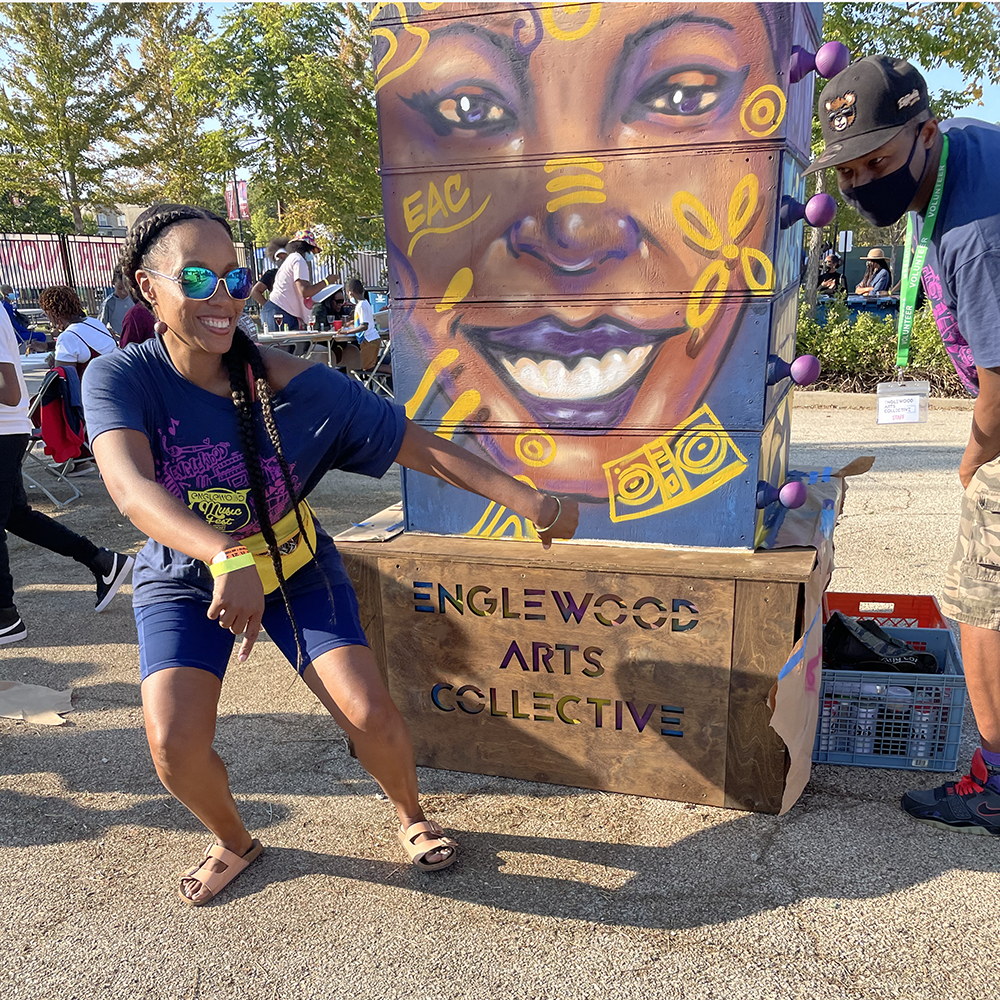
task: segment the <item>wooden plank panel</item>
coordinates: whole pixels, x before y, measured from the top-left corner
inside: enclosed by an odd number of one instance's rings
[[[556,542],[550,550],[543,550],[539,544],[508,539],[497,540],[413,533],[405,533],[390,541],[381,543],[337,542],[341,553],[374,554],[381,558],[440,556],[462,562],[468,561],[533,570],[569,569],[586,571],[596,566],[605,567],[614,572],[632,572],[677,577],[692,577],[700,579],[746,579],[803,582],[808,579],[815,561],[815,551],[810,548],[754,552],[712,549],[677,549],[636,546]]]
[[[594,563],[587,570],[501,565],[468,557],[480,548],[466,543],[464,559],[381,554],[382,597],[390,691],[411,727],[418,764],[719,805],[723,804],[735,581],[668,577],[612,571]]]
[[[795,642],[795,630],[801,584],[741,580],[736,582],[732,670],[729,704],[725,801],[727,807],[777,813],[780,808],[786,769],[786,751],[784,743],[769,726],[771,711],[768,701],[771,689]]]

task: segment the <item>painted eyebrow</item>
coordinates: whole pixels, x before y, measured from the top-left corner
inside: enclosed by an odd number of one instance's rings
[[[649,25],[626,37],[610,78],[611,82],[607,92],[603,117],[606,122],[612,102],[617,94],[624,71],[635,50],[652,36],[669,30],[678,24],[705,24],[721,28],[728,31],[735,31],[734,26],[721,18],[699,15],[692,12],[671,16]]]
[[[525,63],[527,58],[516,51],[513,39],[481,26],[459,22],[450,24],[431,32],[430,45],[436,38],[458,34],[466,34],[484,38],[503,52],[510,62],[515,65]]]

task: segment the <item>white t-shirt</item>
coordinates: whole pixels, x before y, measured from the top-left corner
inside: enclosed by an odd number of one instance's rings
[[[71,324],[56,338],[55,359],[56,363],[87,363],[91,358],[91,348],[101,356],[117,349],[117,344],[105,326],[95,319],[88,317],[81,321]]]
[[[304,325],[311,317],[311,309],[306,306],[303,298],[295,284],[296,279],[310,282],[309,266],[304,257],[300,253],[296,252],[288,255],[279,266],[269,298],[277,310],[285,312],[298,318]]]
[[[363,339],[367,341],[371,341],[380,339],[380,335],[375,326],[373,307],[369,301],[363,299],[355,305],[353,323],[356,327],[367,322],[368,326],[363,335]]]
[[[5,309],[0,308],[0,363],[13,364],[21,393],[21,398],[18,404],[11,406],[0,404],[0,435],[18,435],[31,433],[31,423],[27,416],[29,404],[29,395],[22,371],[17,339],[8,315]]]

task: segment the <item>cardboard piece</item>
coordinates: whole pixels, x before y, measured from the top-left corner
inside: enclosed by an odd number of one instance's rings
[[[818,699],[822,666],[822,598],[831,578],[834,562],[833,530],[843,505],[847,477],[865,473],[874,465],[874,457],[866,456],[854,460],[837,472],[827,469],[810,472],[789,472],[789,479],[797,478],[807,483],[807,501],[801,508],[787,511],[765,543],[768,548],[811,546],[817,551],[817,570],[806,584],[803,620],[806,631],[795,645],[772,690],[770,701],[772,708],[771,726],[788,748],[789,764],[780,812],[786,813],[798,799],[809,779],[819,708]]]
[[[365,521],[355,525],[337,534],[334,539],[335,543],[340,541],[355,542],[367,541],[384,542],[401,533],[404,529],[403,506],[401,501],[373,515]]]
[[[72,688],[60,691],[43,686],[10,681],[0,681],[0,717],[42,725],[59,726],[67,723],[60,715],[74,710],[71,701]]]

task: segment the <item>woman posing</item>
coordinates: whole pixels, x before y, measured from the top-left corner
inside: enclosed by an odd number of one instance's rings
[[[276,350],[260,350],[235,328],[251,283],[246,269],[239,268],[228,225],[210,212],[185,206],[161,205],[144,212],[132,228],[122,254],[123,271],[132,297],[149,303],[157,316],[158,338],[93,364],[85,383],[88,421],[101,471],[117,505],[150,539],[136,562],[134,589],[146,731],[155,767],[163,785],[209,828],[217,841],[181,881],[179,893],[187,904],[204,905],[261,853],[262,847],[243,826],[230,790],[225,765],[212,748],[221,683],[236,637],[243,635],[238,658],[245,661],[262,626],[352,740],[359,758],[397,808],[400,840],[415,865],[424,870],[443,868],[456,859],[458,845],[420,810],[412,745],[404,722],[389,696],[358,620],[357,602],[339,555],[304,500],[326,471],[334,467],[380,477],[394,461],[486,496],[537,522],[543,543],[575,533],[577,504],[540,493],[407,420],[402,410],[326,366],[310,364]]]

